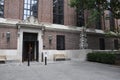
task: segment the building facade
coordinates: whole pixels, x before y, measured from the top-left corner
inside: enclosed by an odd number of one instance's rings
[[[56,51],[62,51],[71,50],[69,51],[75,50],[79,50],[80,48],[80,36],[82,29],[82,27],[77,27],[76,25],[78,24],[76,16],[77,15],[74,8],[72,8],[67,4],[69,4],[69,0],[0,0],[0,27],[0,53],[3,54],[7,55],[7,60],[12,60],[17,59],[21,61],[26,61],[30,50],[31,48],[31,60],[37,60],[41,59],[41,53],[45,51],[46,51],[50,52],[49,57],[53,56],[54,50]],[[110,29],[110,20],[105,20],[105,26],[103,23],[103,18],[101,21],[101,28],[96,29],[92,27],[86,30],[87,37],[88,49],[103,50],[105,50],[118,49],[118,45],[119,41],[117,38],[113,37],[109,37],[109,38],[105,36],[104,30]],[[87,20],[89,13],[86,11],[84,15],[85,24]],[[118,21],[119,22],[115,21],[116,25],[120,26],[120,22]],[[109,12],[105,12],[107,16]]]

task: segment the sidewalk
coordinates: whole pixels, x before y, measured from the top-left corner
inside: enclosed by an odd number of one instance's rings
[[[27,62],[21,64],[19,63],[12,63],[4,64],[0,64],[0,80],[120,80],[120,66],[116,66],[103,64],[90,62],[82,61],[84,62],[76,61],[59,61],[55,62],[48,62],[47,66],[46,64],[45,66],[44,63],[38,62],[31,62],[31,64],[28,68],[27,63]]]

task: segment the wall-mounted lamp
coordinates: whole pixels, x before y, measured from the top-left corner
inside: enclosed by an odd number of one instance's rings
[[[110,15],[108,14],[106,14],[105,17],[106,20],[109,20],[110,19]]]
[[[41,26],[42,27],[41,30],[44,31],[45,31],[45,27],[43,23]]]
[[[20,36],[20,32],[19,31],[17,36],[19,37]]]
[[[6,32],[6,37],[8,43],[10,40],[10,32]]]
[[[20,30],[21,26],[19,24],[18,26],[17,29],[18,27],[18,32],[17,37],[21,36],[20,35]]]
[[[42,38],[43,38],[45,30],[45,28],[44,24],[41,25],[42,29],[41,27],[42,33]]]
[[[52,35],[50,35],[48,36],[49,44],[51,44],[52,40]]]

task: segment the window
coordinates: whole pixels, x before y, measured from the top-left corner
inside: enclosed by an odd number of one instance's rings
[[[101,15],[99,13],[101,12],[100,5],[99,1],[95,3],[95,10],[98,12],[95,20],[96,29],[102,29],[101,20]]]
[[[24,14],[23,18],[25,19],[30,16],[33,16],[37,18],[38,16],[38,0],[24,0]]]
[[[96,29],[101,29],[102,28],[101,23],[101,16],[99,14],[96,20]]]
[[[110,17],[110,30],[113,31],[114,31],[115,27],[115,22],[114,18],[112,14],[112,12],[109,13]]]
[[[77,26],[80,27],[84,26],[85,25],[84,20],[84,11],[83,10],[79,10],[78,12],[77,10]]]
[[[53,23],[60,24],[64,24],[64,0],[53,0]]]
[[[4,0],[0,0],[0,17],[4,17]]]
[[[115,39],[114,42],[114,49],[119,49],[118,40],[119,39]]]
[[[65,50],[65,36],[63,35],[57,35],[57,50]]]
[[[100,50],[105,50],[105,39],[104,38],[100,38],[99,40],[99,44]]]

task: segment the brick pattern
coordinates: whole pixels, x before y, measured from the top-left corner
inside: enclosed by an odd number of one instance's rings
[[[0,49],[17,49],[17,29],[15,28],[10,28],[6,27],[5,29],[3,26],[3,29],[0,25],[1,29],[0,27]],[[10,41],[8,43],[6,37],[6,32],[10,31],[8,32],[10,32]]]
[[[56,49],[56,35],[65,35],[65,48],[68,49],[79,49],[79,34],[77,33],[68,32],[52,31],[46,31],[44,37],[44,39],[43,44],[45,45],[45,49]],[[16,49],[17,47],[17,29],[13,28],[9,28],[10,27],[6,28],[0,28],[0,49]],[[4,16],[5,18],[20,19],[22,20],[23,16],[23,6],[24,0],[5,0],[4,11]],[[38,3],[39,5],[38,10],[38,18],[39,22],[44,22],[53,23],[53,0],[37,0],[39,1]],[[68,4],[69,4],[69,0],[64,0],[64,25],[76,25],[76,16],[75,9],[70,7]],[[89,44],[88,48],[91,49],[99,49],[99,39],[100,37],[104,37],[105,36],[93,35],[88,35],[88,44]],[[106,44],[105,45],[106,49],[113,49],[113,39],[105,39]],[[11,33],[10,43],[7,43],[6,40],[5,33],[8,31],[12,32]],[[109,20],[105,20],[105,26],[106,30],[109,30],[109,25],[110,27],[109,22],[110,24]],[[49,44],[48,37],[48,35],[52,35],[53,37],[52,44]],[[89,11],[86,11],[85,14],[85,16],[86,24],[89,16]],[[119,27],[120,25],[120,20],[117,22],[116,23]],[[90,27],[93,28],[95,27],[93,23]],[[106,12],[105,17],[108,12],[106,10],[105,14]],[[104,22],[103,19],[102,22]],[[103,23],[102,25],[104,25]]]
[[[92,34],[93,35],[89,34],[87,38],[88,38],[88,49],[94,49],[99,50],[100,49],[99,44],[99,38],[104,38],[105,40],[105,49],[107,50],[114,49],[114,39],[116,38],[106,38],[105,36]]]
[[[46,31],[44,35],[44,36],[43,40],[44,38],[43,43],[44,47],[45,45],[44,49],[56,49],[56,36],[59,35],[64,35],[65,37],[65,48],[66,50],[79,49],[79,33],[65,32],[57,31],[59,32],[55,31]],[[50,34],[51,36],[52,34],[52,41],[50,45],[49,43],[49,39],[48,39]]]
[[[19,19],[23,19],[23,14],[24,4],[24,0],[5,0],[4,13],[5,18]],[[42,22],[53,23],[53,0],[38,0],[38,5],[39,3],[38,8],[38,18],[39,22]],[[69,0],[64,0],[64,25],[70,25],[75,26],[76,24],[76,14],[75,9],[70,7],[68,4],[69,4]],[[85,23],[89,22],[88,21],[89,11],[85,11]],[[110,29],[108,28],[109,26],[109,20],[105,20],[105,25],[106,29]],[[94,28],[96,26],[92,24],[88,27],[90,27]],[[104,22],[102,17],[102,23]],[[104,29],[104,24],[102,24],[102,25]],[[105,12],[106,14],[109,12]]]
[[[21,12],[22,9],[23,11],[22,6],[23,8],[22,2],[23,4],[23,0],[5,0],[4,9],[4,17],[7,18],[18,19],[22,19],[20,15],[22,15]]]
[[[23,18],[24,1],[25,0],[5,0],[4,14],[5,18],[20,19],[22,20]],[[53,0],[38,0],[38,5],[39,3],[38,8],[38,18],[39,22],[42,22],[53,23]],[[71,7],[67,4],[69,4],[69,0],[64,0],[64,24],[67,25],[76,25],[76,16],[75,12],[73,8],[69,8]]]
[[[56,49],[56,36],[59,35],[64,35],[65,37],[65,49],[68,50],[72,50],[79,49],[79,42],[80,36],[79,38],[79,33],[68,32],[58,31],[54,31],[46,30],[43,37],[43,45],[45,46],[44,49]],[[0,49],[17,49],[17,28],[13,28],[12,26],[12,28],[8,27],[0,26]],[[106,50],[113,49],[114,49],[114,38],[107,38],[101,35],[92,34],[88,34],[87,36],[88,42],[88,49],[94,49],[98,50],[99,48],[99,38],[104,38],[105,40],[105,48]],[[6,36],[6,32],[10,31],[8,32],[10,32],[10,42],[7,42]],[[49,42],[49,35],[52,35],[52,40],[51,45]]]
[[[92,35],[87,35],[88,43],[88,49],[99,49],[99,38],[102,36]]]
[[[114,38],[106,38],[105,41],[106,45],[105,43],[105,49],[114,49]]]
[[[69,4],[70,0],[64,0],[64,25],[71,25],[75,26],[76,24],[76,14],[75,9],[70,7]]]
[[[53,12],[53,7],[52,9],[53,5],[52,7],[53,3],[53,0],[39,0],[38,14],[38,18],[40,22],[45,22],[52,23],[53,21],[53,14],[52,16]]]

